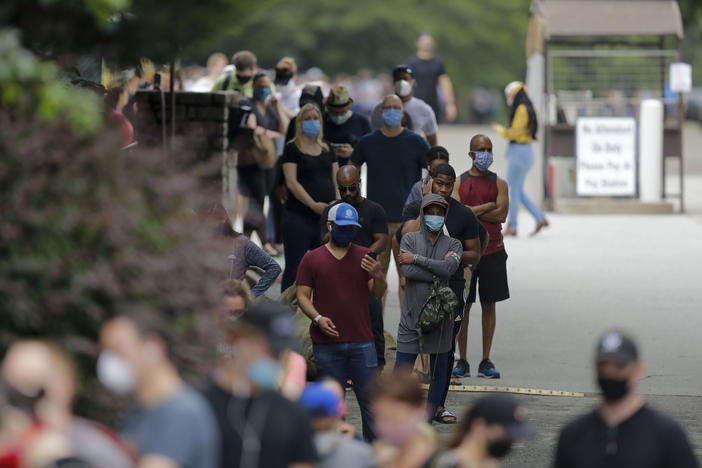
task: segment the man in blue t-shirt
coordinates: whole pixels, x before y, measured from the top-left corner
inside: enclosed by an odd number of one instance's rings
[[[389,223],[389,237],[392,238],[402,222],[402,211],[408,195],[414,183],[421,178],[421,171],[427,164],[426,154],[429,146],[425,138],[401,126],[403,107],[401,99],[395,95],[387,95],[382,103],[381,112],[383,123],[381,129],[364,136],[355,148],[351,156],[351,162],[357,166],[367,165],[367,198],[380,204],[386,212]],[[389,244],[379,258],[386,273],[389,266],[391,249]]]

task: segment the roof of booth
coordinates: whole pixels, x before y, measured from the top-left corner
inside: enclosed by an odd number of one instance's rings
[[[630,35],[675,35],[679,38],[683,37],[682,19],[676,0],[534,0],[534,13],[540,12],[543,19],[543,38],[548,39],[555,36],[607,36]]]

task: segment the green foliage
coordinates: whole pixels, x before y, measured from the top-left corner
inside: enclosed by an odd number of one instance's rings
[[[32,53],[22,48],[16,31],[0,30],[0,63],[4,64],[0,70],[0,101],[4,107],[22,114],[26,118],[34,117],[45,122],[54,119],[63,114],[71,130],[79,136],[84,136],[94,133],[101,125],[100,103],[94,94],[82,89],[69,88],[56,80],[57,68],[53,63],[38,60]]]

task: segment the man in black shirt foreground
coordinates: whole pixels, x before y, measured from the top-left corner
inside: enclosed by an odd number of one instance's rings
[[[270,301],[263,301],[249,309],[237,318],[240,311],[218,311],[218,329],[220,336],[218,346],[219,364],[213,375],[213,382],[203,393],[212,406],[220,429],[221,437],[221,468],[275,468],[313,468],[318,460],[310,424],[303,409],[295,403],[287,400],[275,390],[280,372],[279,360],[275,357],[296,345],[294,334],[295,325],[291,316],[281,305]]]
[[[641,395],[637,393],[636,386],[644,374],[636,346],[632,339],[620,332],[614,331],[606,334],[598,343],[596,354],[597,379],[603,395],[603,400],[599,408],[576,419],[563,428],[558,441],[555,463],[555,468],[596,468],[600,467],[635,468],[694,468],[699,466],[686,435],[678,423],[646,405]]]

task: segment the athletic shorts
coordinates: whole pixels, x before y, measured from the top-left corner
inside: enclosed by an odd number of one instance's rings
[[[487,255],[482,256],[478,265],[473,271],[471,277],[470,290],[468,295],[467,302],[472,303],[476,302],[476,289],[479,294],[480,302],[485,302],[489,303],[502,301],[509,298],[509,293],[506,266],[506,261],[508,257],[504,249],[497,252]]]

